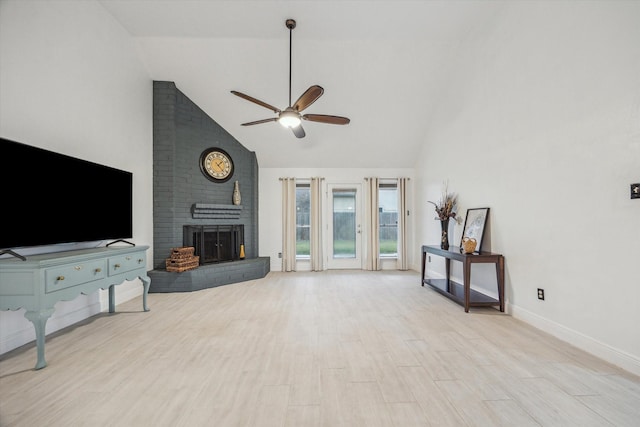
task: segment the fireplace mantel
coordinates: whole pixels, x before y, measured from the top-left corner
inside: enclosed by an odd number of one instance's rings
[[[242,211],[242,205],[237,205],[198,203],[194,203],[191,210],[192,214],[192,218],[197,219],[239,219]]]

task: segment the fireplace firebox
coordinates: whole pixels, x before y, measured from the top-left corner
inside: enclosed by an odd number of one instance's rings
[[[200,264],[216,263],[239,260],[241,255],[241,246],[244,242],[244,225],[185,225],[183,228],[183,246],[193,246],[195,255],[200,257]]]

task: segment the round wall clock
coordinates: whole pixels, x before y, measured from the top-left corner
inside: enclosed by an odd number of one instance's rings
[[[219,148],[208,148],[200,155],[200,168],[204,175],[210,180],[214,182],[224,182],[230,179],[234,172],[234,167],[232,159],[228,153]]]

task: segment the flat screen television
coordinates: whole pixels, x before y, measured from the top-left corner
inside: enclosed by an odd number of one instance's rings
[[[2,179],[0,186],[0,250],[68,243],[128,239],[132,237],[132,214],[133,210],[132,189],[132,173],[13,141],[0,138],[0,172]]]

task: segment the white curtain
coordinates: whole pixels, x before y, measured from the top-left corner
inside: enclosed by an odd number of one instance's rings
[[[366,218],[365,237],[366,242],[365,249],[365,270],[380,270],[379,243],[379,179],[374,177],[366,178],[365,193],[366,203],[365,214]]]
[[[311,179],[310,190],[310,263],[311,271],[320,271],[324,270],[323,257],[322,218],[322,182],[323,178],[316,177]]]
[[[397,237],[398,241],[397,256],[397,270],[408,270],[407,230],[408,215],[409,213],[407,207],[407,188],[408,178],[399,178],[397,190],[398,196],[398,214]]]
[[[295,178],[281,178],[282,184],[282,229],[283,233],[282,248],[282,271],[286,272],[295,271],[296,267],[296,182]]]

